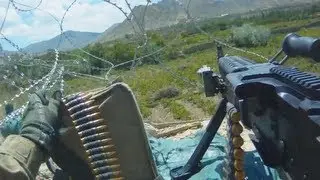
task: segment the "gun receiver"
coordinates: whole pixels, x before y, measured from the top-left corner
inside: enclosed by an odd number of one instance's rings
[[[220,75],[215,74],[211,71],[203,72],[203,77],[206,96],[212,96],[219,93],[240,112],[242,124],[255,133],[250,138],[258,151],[263,161],[267,166],[283,170],[288,179],[320,179],[320,174],[319,167],[320,157],[318,154],[320,151],[320,78],[312,74],[300,71],[296,68],[286,67],[281,65],[290,57],[301,56],[311,58],[316,61],[320,61],[320,39],[316,39],[308,37],[301,37],[295,34],[289,34],[284,38],[282,49],[268,63],[258,63],[242,57],[234,56],[224,56],[221,47],[218,47],[218,62]],[[178,171],[175,169],[171,173],[173,179],[185,179],[174,173]],[[286,56],[279,62],[275,61],[283,51]]]

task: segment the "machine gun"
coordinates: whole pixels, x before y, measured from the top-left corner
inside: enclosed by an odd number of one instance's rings
[[[205,133],[191,157],[185,166],[175,168],[170,171],[170,176],[175,180],[187,179],[201,170],[202,166],[200,161],[208,148],[218,129],[227,113],[227,102],[231,103],[236,113],[231,121],[239,126],[239,121],[247,128],[253,131],[253,135],[250,138],[255,146],[265,165],[274,168],[281,170],[287,179],[309,179],[313,180],[320,179],[320,157],[318,153],[320,153],[320,78],[313,74],[302,72],[295,68],[283,66],[283,64],[290,57],[301,56],[311,58],[316,61],[320,62],[320,39],[316,39],[309,37],[302,37],[296,34],[292,33],[285,37],[280,51],[266,63],[256,63],[243,57],[233,56],[224,56],[221,46],[217,46],[218,52],[218,62],[220,75],[214,73],[210,70],[203,72],[203,77],[205,93],[207,97],[221,94],[222,99],[215,113],[209,123]],[[241,144],[244,141],[238,136],[242,130],[236,126],[231,128],[235,135],[231,141],[234,147],[230,153],[234,155],[233,161],[237,161],[237,155],[241,154]],[[245,179],[242,168],[234,163],[234,167],[229,172],[229,179]],[[276,61],[283,52],[286,56],[280,61]]]

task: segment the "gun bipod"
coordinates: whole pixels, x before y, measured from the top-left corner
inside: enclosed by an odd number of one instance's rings
[[[190,158],[186,164],[186,165],[172,169],[170,172],[170,175],[173,180],[184,180],[189,178],[198,172],[202,169],[200,160],[204,157],[203,156],[207,150],[223,120],[226,114],[226,110],[227,98],[226,100],[225,98],[221,100],[215,113],[211,119],[201,140]]]
[[[173,180],[184,180],[188,179],[192,176],[197,173],[203,168],[200,161],[210,145],[220,126],[224,118],[227,113],[227,100],[225,98],[221,100],[215,113],[211,119],[201,140],[190,158],[187,163],[183,166],[175,168],[170,171],[170,175]],[[229,118],[228,122],[229,126],[228,132],[229,134],[229,145],[230,149],[228,155],[228,159],[226,163],[226,169],[230,169],[230,171],[224,171],[228,174],[227,178],[233,180],[243,180],[245,176],[243,169],[243,161],[244,153],[241,147],[243,144],[243,140],[240,135],[243,129],[239,122],[240,120],[240,113],[238,112],[229,111]]]

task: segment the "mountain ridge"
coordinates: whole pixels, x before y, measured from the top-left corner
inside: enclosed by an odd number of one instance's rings
[[[164,0],[151,4],[146,9],[144,5],[135,6],[128,17],[134,21],[126,19],[119,23],[115,23],[103,32],[99,33],[75,31],[67,31],[63,33],[72,39],[73,45],[63,36],[60,46],[58,49],[64,51],[84,47],[92,43],[109,41],[124,37],[128,34],[132,34],[140,31],[140,24],[145,24],[144,28],[147,30],[163,28],[180,23],[188,22],[188,17],[185,8],[189,7],[187,12],[196,20],[220,17],[226,15],[238,14],[245,13],[256,10],[262,10],[270,8],[292,5],[299,3],[319,2],[319,0],[272,0],[268,1],[262,0],[196,0],[198,1],[182,0],[179,3],[175,0]],[[58,35],[50,39],[31,44],[24,48],[23,50],[30,53],[41,53],[47,51],[47,50],[56,48],[59,43],[61,35]]]
[[[101,34],[97,40],[99,42],[103,42],[112,40],[123,37],[127,34],[131,34],[134,33],[132,26],[134,26],[136,30],[139,30],[139,24],[144,21],[146,31],[147,30],[161,28],[179,23],[180,22],[186,22],[188,19],[187,14],[185,9],[189,7],[187,11],[193,18],[198,19],[214,18],[222,15],[229,14],[234,14],[243,13],[255,10],[271,8],[279,6],[287,5],[291,5],[299,3],[303,3],[314,2],[314,0],[272,0],[268,1],[262,0],[196,0],[198,1],[183,0],[179,3],[174,0],[163,0],[156,3],[152,4],[148,6],[147,10],[144,14],[145,5],[135,6],[129,16],[131,18],[137,17],[139,23],[132,23],[126,19],[111,30],[106,31]],[[316,0],[317,2],[320,0]],[[143,19],[143,15],[145,15]]]
[[[30,53],[41,53],[47,51],[47,50],[56,48],[61,51],[72,50],[72,49],[84,47],[89,44],[95,41],[97,38],[101,33],[91,32],[78,31],[74,31],[70,30],[71,31],[66,31],[50,39],[30,44],[24,48],[23,47],[23,51]],[[70,43],[68,39],[69,39],[70,39],[72,43]],[[69,37],[67,39],[65,36]]]

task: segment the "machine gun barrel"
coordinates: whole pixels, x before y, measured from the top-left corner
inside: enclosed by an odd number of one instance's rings
[[[282,49],[285,53],[287,55],[291,57],[298,56],[308,57],[313,59],[314,60],[319,62],[320,60],[320,39],[316,39],[311,37],[302,37],[296,34],[292,33],[290,34],[289,34],[285,37],[282,45]]]

